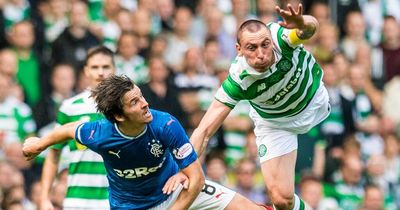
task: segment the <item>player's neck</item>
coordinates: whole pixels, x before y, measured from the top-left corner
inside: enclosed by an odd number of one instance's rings
[[[147,124],[134,125],[136,124],[129,122],[119,122],[121,123],[117,123],[117,126],[121,133],[122,132],[124,135],[132,137],[136,137],[143,133],[143,132],[146,128],[146,126]]]

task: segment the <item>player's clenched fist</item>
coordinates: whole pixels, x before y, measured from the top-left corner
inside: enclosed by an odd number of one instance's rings
[[[38,155],[41,151],[40,146],[39,148],[39,143],[41,139],[37,137],[30,137],[26,139],[23,145],[22,151],[24,156],[26,160],[31,160]]]

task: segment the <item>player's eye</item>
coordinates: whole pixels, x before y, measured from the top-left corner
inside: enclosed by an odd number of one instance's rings
[[[261,46],[261,47],[265,48],[269,47],[270,43],[266,41],[267,42],[263,42]]]
[[[247,49],[251,51],[253,51],[257,48],[253,46],[252,46],[248,46]]]

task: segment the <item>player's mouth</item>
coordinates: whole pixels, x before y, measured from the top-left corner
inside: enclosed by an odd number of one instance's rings
[[[152,116],[152,115],[149,109],[148,108],[144,114],[145,117],[148,118]]]

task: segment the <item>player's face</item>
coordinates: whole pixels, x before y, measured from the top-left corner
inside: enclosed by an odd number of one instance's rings
[[[261,28],[261,29],[255,32],[243,31],[240,41],[236,46],[239,55],[244,56],[248,64],[252,67],[259,72],[263,72],[267,71],[269,67],[271,67],[275,60],[273,49],[273,44],[271,36],[269,30],[265,28]]]
[[[131,122],[137,125],[138,124],[145,124],[151,122],[153,118],[151,113],[149,109],[149,105],[143,96],[139,88],[135,85],[133,89],[125,93],[124,97],[123,98],[123,105],[124,117],[127,122]]]
[[[114,74],[115,70],[115,68],[112,61],[112,58],[106,55],[102,54],[95,54],[97,55],[93,55],[90,59],[89,58],[86,65],[84,69],[85,73],[85,75],[88,79],[92,88],[96,87],[99,83],[110,76]]]

